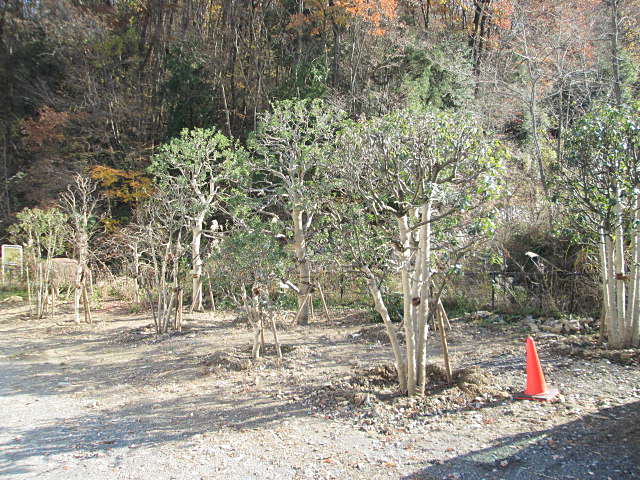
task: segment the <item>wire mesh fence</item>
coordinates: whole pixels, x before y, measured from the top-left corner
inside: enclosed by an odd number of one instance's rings
[[[534,313],[594,313],[599,309],[600,301],[599,274],[590,272],[572,272],[555,270],[550,272],[502,271],[474,272],[455,277],[447,290],[446,299],[451,306],[464,310],[486,309],[495,312]]]

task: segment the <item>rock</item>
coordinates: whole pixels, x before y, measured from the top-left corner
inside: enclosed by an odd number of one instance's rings
[[[547,332],[554,333],[558,334],[563,332],[564,326],[561,321],[555,319],[549,318],[540,326],[540,330]]]
[[[536,322],[536,320],[530,315],[518,321],[518,324],[533,333],[538,333],[540,329]]]
[[[353,394],[352,400],[355,406],[359,407],[365,404],[369,404],[371,403],[369,394],[364,392],[355,392],[357,393]]]
[[[565,319],[562,323],[563,329],[566,333],[570,333],[579,332],[581,329],[581,325],[578,319],[574,319],[570,318],[571,319]]]

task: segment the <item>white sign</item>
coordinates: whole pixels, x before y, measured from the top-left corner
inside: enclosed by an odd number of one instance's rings
[[[5,270],[12,269],[19,269],[22,275],[23,267],[23,250],[22,246],[14,245],[1,245],[1,255],[2,275],[4,279]]]

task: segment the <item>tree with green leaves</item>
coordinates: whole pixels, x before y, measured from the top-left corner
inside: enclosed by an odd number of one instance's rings
[[[186,220],[192,232],[191,244],[192,264],[192,301],[191,310],[202,310],[202,264],[201,247],[205,221],[213,212],[220,209],[224,202],[223,193],[228,187],[235,156],[239,154],[239,147],[234,146],[231,140],[214,129],[184,129],[179,136],[161,147],[160,151],[153,159],[148,171],[156,176],[159,189],[179,187],[185,196]]]
[[[377,310],[384,322],[392,344],[401,390],[411,396],[424,394],[426,382],[426,346],[428,334],[428,320],[433,313],[431,298],[439,296],[449,274],[457,268],[459,261],[482,235],[493,229],[494,201],[502,192],[500,177],[503,173],[504,148],[466,116],[443,112],[407,110],[395,112],[386,116],[355,124],[343,132],[339,139],[339,150],[333,170],[338,173],[338,182],[341,198],[333,202],[332,212],[339,235],[334,235],[335,243],[342,244],[349,259],[366,279]],[[389,273],[399,274],[403,296],[403,323],[406,339],[406,351],[403,355],[382,296],[382,278]]]
[[[14,224],[10,229],[15,241],[23,244],[27,260],[29,296],[31,300],[35,300],[37,318],[42,318],[46,313],[47,293],[50,288],[54,257],[62,253],[63,249],[63,244],[67,235],[66,223],[68,217],[55,207],[45,210],[38,208],[26,208],[16,215],[19,223]]]
[[[601,270],[604,320],[602,326],[606,329],[609,345],[615,348],[638,346],[640,339],[640,239],[638,231],[640,224],[640,102],[629,105],[613,106],[607,105],[596,108],[574,125],[566,142],[565,160],[561,166],[561,182],[564,189],[566,203],[574,210],[579,225],[598,246]]]
[[[138,203],[134,222],[127,229],[122,240],[139,259],[136,272],[138,282],[146,292],[152,312],[156,334],[166,333],[172,324],[172,319],[176,319],[172,326],[179,328],[177,320],[181,306],[179,302],[182,282],[185,274],[182,259],[189,249],[189,243],[183,240],[189,233],[188,218],[190,214],[189,196],[191,193],[187,186],[181,183],[172,183],[156,189],[150,197]]]
[[[337,130],[344,117],[344,113],[318,100],[301,100],[297,101],[284,101],[274,104],[272,111],[262,114],[257,130],[249,142],[252,151],[251,168],[254,172],[254,182],[251,195],[255,200],[255,210],[285,225],[291,225],[288,229],[293,246],[298,273],[299,306],[302,310],[298,318],[299,324],[308,324],[309,308],[305,301],[311,282],[310,261],[307,250],[308,233],[318,206],[318,199],[325,194],[322,186],[327,173],[324,160],[329,153]]]
[[[257,359],[264,344],[265,321],[269,323],[274,336],[277,352],[281,357],[275,323],[264,307],[270,291],[277,289],[289,263],[286,253],[272,233],[268,225],[255,217],[243,219],[236,217],[234,229],[225,233],[218,247],[211,257],[211,267],[215,270],[218,281],[218,285],[230,291],[239,290],[247,316],[254,330],[253,357]]]

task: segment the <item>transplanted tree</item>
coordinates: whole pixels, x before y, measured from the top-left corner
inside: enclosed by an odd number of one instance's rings
[[[97,184],[89,178],[77,173],[73,182],[61,196],[60,202],[68,216],[71,229],[71,234],[78,263],[76,273],[74,303],[74,318],[76,323],[80,323],[80,300],[82,296],[85,306],[85,317],[90,318],[88,300],[88,296],[86,292],[86,283],[90,274],[88,267],[89,243],[92,236],[95,232],[97,223],[94,214],[99,198],[96,192]]]
[[[187,219],[189,212],[189,189],[181,184],[172,184],[156,190],[152,196],[137,205],[136,219],[128,229],[129,239],[127,243],[139,258],[137,274],[139,283],[146,291],[152,311],[156,334],[166,333],[171,325],[172,316],[174,311],[177,320],[179,313],[179,294],[181,290],[181,259],[188,249],[188,244],[182,240],[187,233]],[[174,326],[179,327],[176,320]]]
[[[435,272],[445,274],[438,277],[440,283],[449,271],[482,233],[492,228],[493,201],[501,192],[502,161],[506,153],[501,146],[465,116],[433,111],[399,111],[387,116],[358,124],[346,130],[339,139],[340,149],[333,171],[339,172],[341,200],[333,203],[334,224],[341,234],[333,236],[337,244],[342,243],[355,266],[366,278],[376,309],[383,319],[392,344],[401,390],[412,396],[424,393],[426,381],[426,349],[430,308],[431,288]],[[406,351],[403,355],[382,296],[381,275],[391,269],[400,275],[404,302],[403,322],[406,336]],[[448,248],[437,253],[435,241]]]
[[[149,171],[156,176],[160,189],[177,187],[185,194],[186,220],[191,232],[192,280],[192,301],[191,310],[202,310],[203,285],[202,276],[203,260],[201,254],[202,239],[205,221],[215,210],[220,208],[223,202],[222,193],[227,186],[235,150],[230,140],[222,134],[212,129],[184,129],[179,138],[175,138],[160,148],[160,153],[153,158]]]
[[[596,239],[599,249],[604,309],[604,325],[610,346],[616,348],[638,346],[640,339],[640,240],[639,236],[640,216],[640,102],[632,105],[599,107],[575,124],[567,141],[562,176],[567,204],[573,207],[580,225]]]
[[[301,311],[297,321],[301,324],[308,324],[309,306],[305,301],[310,285],[310,261],[306,247],[308,231],[316,211],[319,197],[316,193],[321,186],[326,174],[324,159],[329,152],[337,129],[344,116],[342,112],[318,100],[312,101],[303,100],[299,101],[285,101],[275,104],[272,111],[262,115],[257,130],[249,143],[253,152],[251,166],[255,173],[252,196],[257,202],[256,210],[271,215],[274,220],[283,221],[290,217],[293,244],[298,271],[298,300]]]
[[[211,258],[211,266],[215,269],[219,286],[225,287],[230,291],[239,291],[249,320],[254,330],[253,357],[258,358],[260,354],[260,348],[264,343],[265,320],[268,320],[274,336],[277,354],[281,356],[275,324],[272,317],[265,318],[264,304],[268,297],[269,291],[277,288],[288,264],[285,251],[271,233],[270,228],[255,217],[244,221],[236,221],[234,229],[225,233],[219,246]]]
[[[53,258],[63,252],[63,243],[67,234],[66,227],[67,216],[55,207],[45,210],[38,208],[31,209],[26,208],[16,215],[19,223],[13,225],[10,230],[16,241],[24,243],[27,265],[28,284],[30,303],[35,300],[37,318],[42,318],[45,313],[47,298],[47,292],[51,284],[51,278],[53,266]]]

